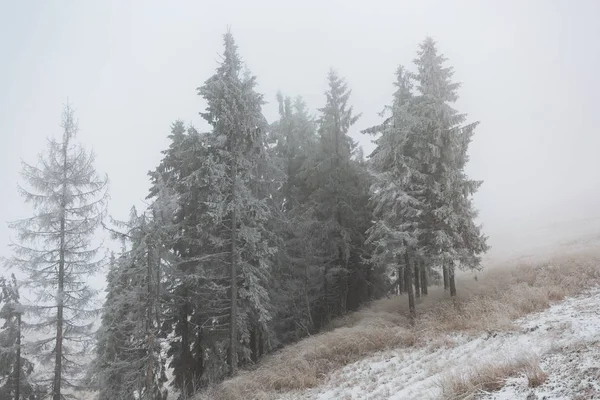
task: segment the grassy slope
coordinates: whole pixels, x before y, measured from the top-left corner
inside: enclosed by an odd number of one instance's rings
[[[491,268],[480,274],[477,282],[466,274],[458,281],[459,296],[453,300],[440,288],[432,288],[429,296],[418,303],[419,318],[414,329],[408,325],[406,297],[396,297],[375,302],[364,309],[333,322],[329,331],[308,338],[267,357],[253,371],[247,371],[200,394],[197,399],[233,400],[244,399],[272,399],[282,392],[305,389],[317,386],[331,372],[343,366],[383,350],[401,347],[417,347],[436,341],[445,342],[447,334],[458,332],[475,335],[482,332],[512,329],[512,321],[526,314],[545,309],[553,302],[578,293],[591,285],[600,283],[600,274],[597,267],[600,254],[591,252],[581,252],[554,259],[550,262],[539,262],[501,268]]]

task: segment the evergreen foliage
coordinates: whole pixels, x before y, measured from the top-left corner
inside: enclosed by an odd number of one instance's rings
[[[30,360],[24,357],[21,340],[23,335],[22,328],[22,317],[24,309],[20,302],[19,289],[14,273],[9,280],[3,277],[0,278],[0,320],[4,321],[0,325],[0,398],[14,400],[39,398],[42,390],[32,383],[31,378],[34,366]]]
[[[108,278],[107,297],[102,318],[102,326],[98,333],[96,371],[99,390],[99,400],[136,398],[146,400],[160,400],[167,396],[162,384],[166,381],[165,368],[159,331],[161,272],[164,268],[158,233],[160,221],[145,214],[139,215],[133,207],[129,222],[118,224],[124,230],[113,234],[124,241],[124,250],[118,259],[111,258],[111,267]]]
[[[308,193],[307,201],[303,206],[304,223],[311,241],[310,248],[314,258],[313,262],[318,266],[321,283],[315,319],[315,324],[320,327],[328,323],[332,317],[344,314],[366,299],[366,277],[368,269],[363,261],[365,233],[370,223],[370,213],[367,207],[368,199],[368,185],[363,162],[354,158],[357,150],[357,145],[348,134],[351,127],[359,118],[348,103],[351,93],[346,82],[333,71],[328,74],[328,87],[325,106],[319,110],[321,115],[318,121],[318,144],[316,149],[303,165],[301,175],[305,182]]]
[[[202,132],[178,119],[171,127],[168,144],[157,167],[149,172],[150,188],[143,211],[132,208],[128,221],[103,225],[123,247],[110,257],[105,300],[96,337],[95,358],[87,375],[100,400],[166,400],[167,394],[179,400],[191,399],[198,390],[259,362],[265,354],[328,328],[332,320],[388,294],[408,295],[410,321],[414,323],[420,296],[427,296],[429,286],[442,284],[456,296],[455,268],[478,269],[487,246],[472,199],[482,182],[471,179],[465,172],[470,141],[477,125],[453,108],[460,85],[452,81],[453,72],[430,37],[420,44],[413,72],[401,66],[397,68],[392,101],[381,113],[381,123],[362,132],[375,136],[375,149],[367,158],[351,135],[360,115],[354,112],[348,83],[332,69],[327,75],[324,103],[314,118],[303,100],[277,93],[278,119],[269,125],[263,115],[264,97],[256,91],[257,79],[246,70],[230,31],[223,36],[224,50],[214,73],[196,90],[206,107],[200,114],[209,128]],[[95,316],[93,291],[85,280],[103,265],[94,232],[104,219],[108,179],[98,176],[93,167],[94,157],[75,142],[77,127],[71,107],[65,107],[62,140],[51,140],[36,165],[23,163],[24,186],[18,188],[26,201],[34,205],[34,216],[10,224],[19,234],[10,263],[28,274],[24,284],[35,297],[33,305],[21,306],[16,279],[0,281],[0,398],[37,399],[47,385],[53,400],[66,398],[65,387],[80,388],[81,361]],[[32,383],[33,362],[21,355],[22,326],[38,330],[36,339],[27,341],[33,352],[52,365],[53,375]]]

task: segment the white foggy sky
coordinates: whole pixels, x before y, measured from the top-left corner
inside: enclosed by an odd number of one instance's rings
[[[0,256],[6,256],[10,233],[3,222],[29,215],[16,191],[21,159],[32,162],[45,145],[45,137],[59,135],[60,112],[67,98],[75,107],[80,124],[80,140],[97,153],[97,170],[109,174],[111,200],[109,210],[114,217],[125,218],[132,204],[141,205],[149,187],[146,172],[158,164],[172,122],[179,118],[205,128],[198,114],[205,106],[195,90],[213,73],[222,47],[222,35],[230,25],[246,64],[258,78],[259,90],[268,102],[263,111],[271,122],[276,116],[275,92],[304,97],[312,111],[324,104],[325,75],[331,66],[346,78],[353,92],[351,103],[363,115],[352,131],[369,154],[372,139],[357,132],[380,121],[377,113],[390,101],[395,71],[400,62],[411,69],[418,43],[430,34],[456,71],[455,80],[463,83],[456,109],[481,122],[471,147],[470,176],[485,181],[475,201],[492,244],[500,247],[503,239],[526,226],[566,218],[600,214],[600,162],[598,158],[600,113],[595,112],[600,102],[600,47],[596,42],[600,34],[600,1],[560,1],[266,1],[0,1],[0,209]]]

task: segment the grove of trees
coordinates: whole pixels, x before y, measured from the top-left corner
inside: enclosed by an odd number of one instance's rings
[[[77,127],[71,107],[65,107],[62,140],[51,140],[37,164],[23,164],[24,185],[18,189],[34,209],[33,217],[11,223],[17,235],[9,265],[21,268],[25,277],[19,285],[14,278],[0,281],[0,398],[41,399],[43,390],[53,400],[64,399],[64,388],[91,387],[98,392],[98,400],[164,400],[170,390],[189,400],[201,388],[236,374],[238,369],[256,364],[268,353],[326,328],[331,321],[389,293],[408,294],[410,322],[416,324],[418,297],[427,296],[429,285],[443,285],[451,297],[456,295],[455,269],[477,269],[488,246],[471,199],[481,184],[465,174],[470,140],[477,125],[453,108],[459,86],[431,37],[420,43],[414,70],[397,67],[394,96],[381,114],[381,123],[362,132],[375,137],[376,149],[367,157],[350,135],[360,115],[352,108],[352,93],[346,81],[331,69],[322,106],[314,117],[303,100],[278,94],[279,119],[269,124],[262,112],[264,96],[256,91],[256,78],[246,71],[231,33],[224,34],[224,51],[214,73],[196,90],[206,107],[200,114],[210,128],[204,132],[175,120],[161,162],[151,171],[146,210],[132,208],[128,221],[106,220],[107,180],[93,170],[93,155],[74,142]],[[104,266],[107,273],[106,295],[101,310],[93,304],[94,295],[85,278]],[[120,243],[121,249],[103,258],[97,229],[101,225]],[[97,313],[101,311],[92,360],[84,371],[78,356],[87,351]],[[34,373],[34,365],[21,348],[51,364],[51,374]],[[34,304],[21,306],[18,289],[21,284],[37,296]],[[22,328],[38,330],[34,338],[21,345]]]

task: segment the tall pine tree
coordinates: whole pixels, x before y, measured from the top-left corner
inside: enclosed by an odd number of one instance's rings
[[[127,385],[126,377],[130,366],[124,351],[127,345],[131,322],[127,320],[127,304],[123,302],[128,285],[121,274],[122,259],[117,260],[112,253],[106,279],[107,283],[106,296],[101,318],[101,323],[97,333],[96,356],[92,364],[89,374],[93,382],[93,386],[98,390],[98,400],[104,400],[108,399],[123,400],[133,397],[133,389]]]
[[[149,215],[138,214],[134,207],[129,222],[118,224],[123,231],[113,233],[116,237],[124,241],[124,251],[118,260],[113,260],[108,278],[107,298],[102,319],[102,326],[98,334],[96,372],[100,393],[100,400],[136,398],[142,400],[161,400],[167,395],[162,386],[166,379],[164,372],[164,362],[162,358],[158,322],[160,311],[159,286],[163,261],[160,257],[162,244],[157,240],[160,221],[153,220]]]
[[[474,221],[476,215],[470,199],[482,182],[470,180],[464,172],[467,156],[468,145],[477,123],[463,125],[466,120],[466,114],[460,114],[450,105],[458,99],[457,91],[460,85],[451,81],[453,73],[452,68],[444,66],[446,59],[438,53],[435,43],[431,38],[426,38],[420,46],[415,62],[418,72],[416,77],[419,94],[415,108],[415,113],[420,125],[419,131],[424,137],[429,149],[424,160],[424,172],[427,176],[425,194],[427,205],[424,215],[425,230],[423,236],[426,253],[431,260],[442,265],[449,282],[451,296],[456,294],[454,272],[456,261],[462,261],[461,265],[472,268],[478,266],[480,254],[487,250],[486,238]]]
[[[277,97],[279,108],[279,120],[273,124],[269,133],[269,140],[272,145],[270,152],[276,166],[280,184],[272,191],[275,204],[274,209],[277,223],[275,228],[279,242],[271,289],[271,294],[276,305],[275,326],[278,341],[284,344],[295,341],[306,335],[314,332],[313,310],[320,291],[318,271],[313,262],[309,246],[310,238],[304,223],[303,207],[306,203],[309,192],[301,175],[302,167],[306,161],[316,149],[316,125],[314,119],[309,115],[303,100],[299,98],[293,101],[279,93]]]
[[[266,122],[261,111],[264,97],[254,91],[257,79],[242,71],[243,66],[232,35],[229,31],[224,36],[224,54],[216,73],[197,90],[207,103],[206,111],[200,115],[210,124],[213,130],[206,135],[206,142],[209,149],[209,178],[212,182],[210,195],[205,204],[208,208],[203,217],[204,225],[211,237],[213,266],[229,278],[226,284],[220,283],[228,292],[227,322],[229,333],[227,344],[229,374],[235,374],[239,362],[251,359],[252,352],[259,351],[250,339],[267,332],[267,325],[271,318],[271,308],[267,286],[270,278],[270,266],[275,250],[270,244],[266,223],[270,217],[267,194],[261,190],[261,168],[265,163]]]
[[[361,174],[361,164],[353,158],[357,149],[356,143],[348,135],[349,129],[358,119],[348,103],[351,93],[346,84],[334,71],[330,71],[328,78],[328,89],[326,93],[326,106],[320,109],[321,115],[318,121],[318,129],[319,143],[317,149],[302,167],[302,175],[309,193],[303,212],[307,231],[311,239],[315,265],[319,265],[321,285],[316,324],[321,326],[329,322],[332,317],[343,314],[348,310],[348,299],[357,300],[364,291],[365,277],[367,269],[362,260],[364,253],[364,235],[370,224],[370,212],[367,207],[368,197],[368,184],[362,179],[365,175]]]
[[[424,208],[423,192],[425,181],[421,170],[423,162],[421,157],[424,144],[416,131],[418,121],[414,115],[414,100],[412,92],[412,75],[401,66],[397,71],[396,89],[392,105],[384,110],[385,120],[381,125],[368,129],[363,132],[382,135],[375,141],[377,147],[370,156],[374,180],[372,187],[372,197],[374,224],[369,230],[367,242],[372,244],[371,262],[376,265],[393,267],[397,272],[397,282],[413,282],[413,264],[421,246],[420,240],[422,224],[421,219]],[[410,315],[413,322],[416,314],[414,295],[412,284],[405,284],[408,294]]]
[[[172,209],[168,216],[163,215],[163,244],[173,258],[172,266],[165,271],[165,284],[162,297],[164,301],[161,329],[163,336],[173,335],[167,354],[171,360],[170,366],[173,370],[174,379],[173,384],[184,396],[190,395],[199,387],[206,383],[205,371],[207,362],[212,349],[209,340],[212,316],[218,314],[217,305],[222,297],[222,290],[211,283],[212,279],[208,276],[203,257],[210,252],[209,238],[201,223],[201,217],[207,210],[208,194],[211,188],[206,167],[207,150],[204,135],[199,133],[192,127],[186,128],[182,121],[176,121],[172,127],[169,148],[163,152],[164,157],[158,167],[150,173],[152,185],[148,198],[158,199],[162,191],[168,190],[171,197]]]

